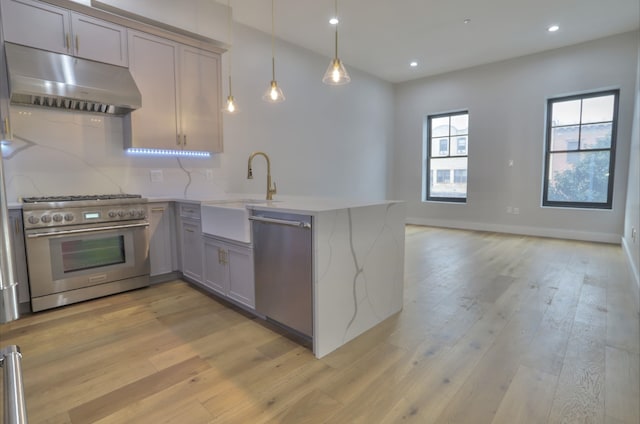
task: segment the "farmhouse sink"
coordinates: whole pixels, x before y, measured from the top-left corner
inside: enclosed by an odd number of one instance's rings
[[[258,204],[268,204],[278,202],[278,201],[259,199],[237,199],[233,200],[210,202],[201,204],[201,213],[202,233],[209,235],[224,238],[245,243],[251,243],[251,229],[247,205]]]

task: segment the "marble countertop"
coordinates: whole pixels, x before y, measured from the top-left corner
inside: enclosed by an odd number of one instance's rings
[[[295,196],[278,196],[273,200],[269,201],[250,196],[245,195],[238,198],[237,197],[221,200],[213,200],[204,202],[201,204],[237,209],[249,209],[267,211],[275,211],[285,213],[292,213],[313,215],[319,213],[329,211],[347,209],[377,205],[399,203],[398,201],[378,200],[360,200]]]
[[[374,205],[398,203],[398,201],[380,200],[358,200],[334,198],[330,198],[295,196],[278,196],[272,201],[263,200],[264,194],[250,194],[234,193],[223,196],[202,198],[184,198],[176,196],[151,196],[147,198],[150,203],[159,202],[176,202],[191,203],[200,205],[207,204],[232,208],[246,208],[258,210],[266,210],[287,213],[296,213],[313,214],[327,211],[361,207]],[[22,202],[8,202],[8,209],[22,209]]]

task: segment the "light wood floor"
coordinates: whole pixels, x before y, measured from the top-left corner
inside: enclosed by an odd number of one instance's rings
[[[30,423],[401,423],[640,423],[640,332],[637,299],[620,246],[407,226],[405,303],[403,311],[320,361],[312,353],[243,314],[178,280],[165,284],[37,314],[0,326],[1,345],[20,344],[24,355],[23,370]]]

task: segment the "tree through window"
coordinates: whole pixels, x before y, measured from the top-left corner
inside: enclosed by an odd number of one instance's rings
[[[612,209],[612,202],[615,149],[619,90],[552,99],[548,101],[544,189],[543,198],[543,206],[555,206]]]

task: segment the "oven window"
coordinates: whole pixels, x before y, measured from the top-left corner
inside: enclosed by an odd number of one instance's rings
[[[126,263],[125,252],[124,235],[118,235],[109,237],[93,239],[84,239],[61,242],[62,264],[62,271],[66,273],[118,264]]]

